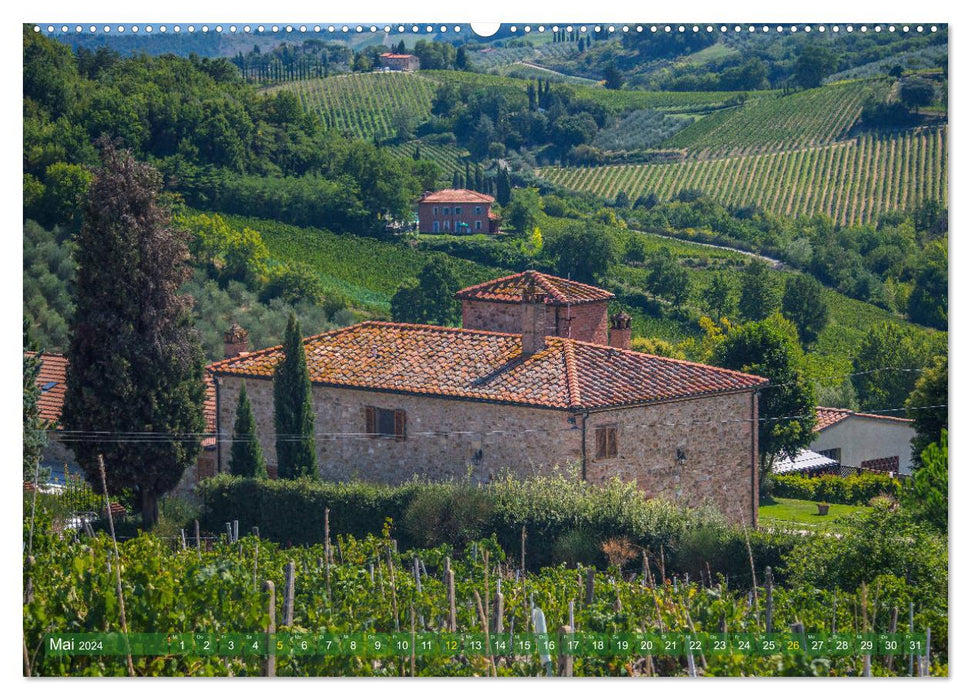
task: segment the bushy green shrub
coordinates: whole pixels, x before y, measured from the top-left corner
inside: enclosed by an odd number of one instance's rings
[[[225,531],[225,523],[238,519],[241,533],[259,525],[261,536],[293,545],[319,543],[324,540],[324,511],[330,509],[330,535],[349,534],[359,537],[380,533],[386,518],[391,518],[399,549],[445,545],[459,550],[475,540],[493,536],[499,545],[517,563],[521,555],[522,531],[526,530],[525,564],[530,569],[565,563],[604,564],[603,542],[623,539],[657,559],[663,549],[668,572],[687,572],[693,577],[706,570],[723,573],[731,581],[750,580],[750,565],[744,532],[726,524],[712,508],[688,509],[660,499],[646,500],[634,484],[616,480],[596,486],[567,473],[525,479],[501,478],[485,486],[464,480],[441,483],[413,481],[397,487],[359,482],[268,481],[220,475],[199,486],[206,507],[201,521],[206,529],[217,534]],[[799,536],[753,532],[748,533],[755,564],[760,573],[768,565],[778,567]],[[639,556],[628,568],[640,568]]]
[[[865,473],[843,477],[830,475],[815,477],[800,475],[774,475],[774,496],[852,505],[866,505],[876,496],[889,495],[895,499],[899,497],[901,488],[900,481],[886,474]]]

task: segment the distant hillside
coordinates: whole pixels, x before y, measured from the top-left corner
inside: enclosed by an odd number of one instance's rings
[[[823,213],[842,224],[874,221],[883,211],[911,208],[928,199],[936,199],[947,205],[947,136],[945,128],[934,128],[887,135],[866,134],[855,139],[828,146],[751,155],[663,164],[609,166],[582,168],[546,168],[539,171],[542,177],[557,185],[611,199],[623,190],[632,200],[645,193],[653,193],[663,200],[671,199],[683,190],[696,189],[729,206],[758,205],[771,212],[793,216]]]
[[[737,108],[722,110],[699,120],[664,143],[666,148],[683,148],[694,154],[701,152],[711,156],[735,153],[749,153],[759,150],[789,150],[794,148],[826,144],[844,137],[860,116],[864,102],[869,98],[883,100],[886,96],[890,87],[886,81],[837,83],[833,85],[770,98],[766,97]]]

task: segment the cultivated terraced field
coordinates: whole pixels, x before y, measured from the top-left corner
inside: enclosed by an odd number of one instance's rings
[[[293,91],[307,110],[320,116],[328,128],[342,130],[364,139],[383,139],[395,135],[396,119],[399,114],[406,114],[419,121],[428,119],[436,84],[420,76],[398,72],[376,73],[349,74],[289,83],[267,91],[271,93],[280,90]]]
[[[420,154],[422,159],[434,162],[441,169],[440,178],[443,182],[452,183],[452,173],[457,171],[463,173],[469,153],[466,149],[453,145],[439,145],[420,142]],[[392,154],[400,158],[409,158],[413,157],[417,140],[391,147]]]
[[[947,205],[947,155],[946,128],[927,128],[908,132],[881,135],[869,134],[828,146],[706,160],[687,160],[679,163],[579,168],[548,168],[540,171],[542,176],[554,183],[573,190],[590,192],[610,199],[623,189],[632,199],[652,191],[663,200],[671,199],[684,189],[697,189],[728,205],[737,206],[756,204],[771,212],[793,216],[824,213],[843,225],[873,221],[884,211],[908,209],[928,199],[937,199]]]
[[[867,81],[853,81],[799,92],[784,96],[764,97],[741,107],[720,111],[699,120],[664,143],[665,148],[685,148],[693,155],[710,157],[782,150],[827,144],[845,136],[860,116],[864,102],[871,97],[884,98],[889,87],[885,82]]]
[[[533,81],[483,73],[456,71],[423,71],[416,75],[397,72],[348,74],[288,83],[266,89],[269,94],[282,90],[293,91],[307,110],[319,115],[328,128],[337,129],[365,139],[385,139],[395,135],[398,115],[404,113],[421,123],[431,117],[431,103],[436,89],[441,82],[500,91],[510,99],[525,102],[527,85]],[[652,109],[668,113],[706,113],[723,107],[739,93],[731,92],[653,92],[630,90],[610,90],[597,86],[560,83],[562,89],[572,90],[577,97],[595,101],[615,113],[626,113],[633,110]],[[746,93],[754,100],[779,94],[773,91]]]

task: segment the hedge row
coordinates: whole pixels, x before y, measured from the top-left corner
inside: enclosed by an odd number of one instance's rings
[[[669,572],[688,572],[693,578],[708,570],[725,574],[731,580],[752,580],[745,534],[739,529],[727,526],[713,509],[690,510],[659,499],[645,500],[633,484],[614,483],[595,485],[562,476],[518,480],[504,479],[485,485],[466,482],[430,483],[414,481],[397,487],[359,482],[269,481],[220,475],[199,485],[204,502],[203,525],[213,533],[223,532],[227,521],[238,520],[241,533],[257,525],[261,536],[289,545],[317,544],[324,540],[324,511],[329,507],[331,535],[348,534],[358,537],[379,533],[389,517],[392,522],[392,532],[401,549],[447,545],[459,548],[472,541],[494,535],[505,552],[519,559],[522,531],[526,529],[526,565],[532,569],[561,562],[607,565],[604,543],[630,543],[632,566],[638,566],[642,547],[658,556],[663,548]],[[748,538],[759,572],[767,565],[778,567],[799,536],[750,532]]]
[[[777,496],[822,502],[853,505],[866,504],[876,496],[887,495],[899,499],[901,488],[901,482],[886,474],[864,473],[844,477],[829,475],[814,477],[799,475],[778,475],[773,477],[773,494]]]

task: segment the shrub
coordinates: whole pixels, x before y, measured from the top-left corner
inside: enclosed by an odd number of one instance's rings
[[[865,473],[843,477],[830,475],[815,477],[800,475],[774,475],[774,496],[852,505],[865,505],[878,496],[886,495],[894,499],[899,497],[901,489],[900,481],[886,474]]]
[[[571,568],[580,564],[594,565],[600,563],[602,558],[598,543],[589,533],[579,529],[574,529],[566,532],[554,542],[551,553],[554,562],[566,564]]]
[[[331,537],[346,534],[360,538],[381,532],[386,518],[391,518],[400,550],[441,545],[461,549],[471,542],[493,536],[500,547],[516,560],[520,554],[522,529],[526,529],[526,568],[532,569],[564,563],[606,564],[613,556],[647,549],[656,558],[664,548],[668,571],[696,574],[708,567],[735,581],[751,574],[743,531],[726,525],[719,514],[710,508],[688,509],[660,499],[646,500],[634,484],[616,480],[597,486],[565,473],[519,480],[506,476],[485,486],[467,481],[436,483],[414,481],[398,486],[354,482],[272,481],[235,477],[223,474],[203,482],[199,488],[206,507],[201,522],[210,532],[221,533],[227,522],[238,519],[241,533],[259,525],[261,536],[283,543],[308,544],[324,542],[324,510],[329,507]],[[798,537],[753,532],[749,535],[756,566],[760,571],[767,565],[778,566]]]

